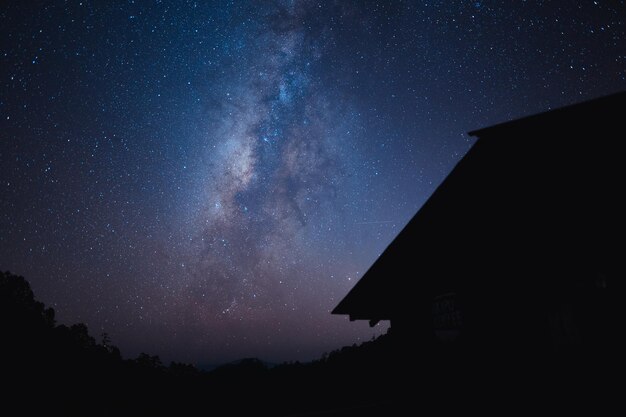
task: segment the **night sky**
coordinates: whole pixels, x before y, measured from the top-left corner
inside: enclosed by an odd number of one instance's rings
[[[170,360],[211,364],[252,356],[271,361],[306,360],[386,331],[386,323],[373,327],[328,314],[370,266],[473,143],[466,131],[626,89],[625,1],[521,1],[509,2],[475,1],[373,2],[365,1],[154,1],[11,1],[0,5],[0,268],[28,278],[38,299],[55,309],[60,323],[85,322],[96,337],[105,331],[128,358],[142,351]]]

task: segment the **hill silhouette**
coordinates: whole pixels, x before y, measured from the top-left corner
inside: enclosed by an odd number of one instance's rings
[[[119,350],[105,333],[99,342],[90,334],[86,325],[80,323],[69,326],[56,324],[54,310],[37,301],[26,278],[3,271],[0,275],[0,326],[2,330],[1,359],[4,379],[10,381],[2,407],[6,410],[19,410],[19,415],[94,415],[99,416],[184,415],[201,409],[208,413],[290,415],[312,413],[348,415],[388,408],[392,403],[385,388],[374,396],[363,396],[374,381],[392,377],[389,365],[389,334],[371,341],[334,351],[313,362],[272,365],[255,358],[247,358],[220,366],[209,372],[200,371],[192,365],[174,362],[166,365],[156,356],[143,353],[134,359],[123,359]]]

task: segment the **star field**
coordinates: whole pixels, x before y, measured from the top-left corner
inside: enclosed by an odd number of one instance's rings
[[[61,323],[85,322],[94,334],[106,331],[127,357],[146,351],[169,360],[215,363],[251,355],[274,361],[317,358],[321,353],[386,331],[384,323],[373,328],[328,314],[370,266],[472,144],[466,131],[625,89],[626,85],[625,7],[623,1],[519,2],[505,6],[489,1],[320,2],[295,0],[267,2],[219,1],[12,2],[0,8],[0,268],[26,276],[39,299],[54,307]]]

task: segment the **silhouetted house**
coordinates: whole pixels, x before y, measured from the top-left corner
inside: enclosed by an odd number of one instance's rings
[[[346,314],[353,320],[391,320],[392,334],[413,347],[431,348],[435,351],[473,352],[485,357],[518,353],[535,358],[556,352],[590,350],[601,356],[616,348],[615,340],[624,325],[619,319],[616,287],[624,277],[625,239],[623,219],[626,215],[623,148],[626,111],[626,93],[614,95],[470,132],[478,140],[380,257],[334,310],[332,314]]]

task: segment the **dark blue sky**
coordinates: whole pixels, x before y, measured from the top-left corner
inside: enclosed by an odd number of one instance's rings
[[[326,351],[366,339],[386,330],[384,324],[373,329],[329,314],[472,144],[466,131],[625,89],[626,85],[626,46],[623,1],[521,1],[517,2],[467,1],[321,2],[295,1],[121,1],[11,2],[0,7],[0,268],[26,276],[39,299],[54,307],[62,323],[86,322],[94,335],[106,331],[127,357],[145,351],[168,360],[215,363],[251,355],[274,361],[313,358]]]

